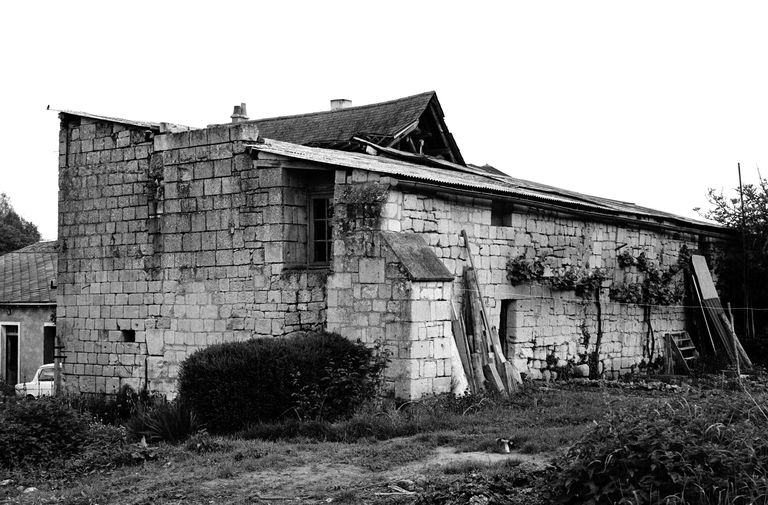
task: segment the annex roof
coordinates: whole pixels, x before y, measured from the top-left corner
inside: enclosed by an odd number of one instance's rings
[[[57,261],[56,241],[52,241],[36,243],[21,249],[0,256],[0,305],[25,304],[36,304],[47,305],[56,303],[56,291],[52,286],[56,283]]]
[[[466,166],[451,163],[444,160],[422,160],[423,156],[406,153],[409,161],[391,156],[387,149],[380,149],[380,155],[374,156],[366,154],[303,146],[270,139],[263,139],[260,143],[250,144],[251,150],[324,164],[364,170],[392,176],[396,178],[424,182],[437,188],[446,187],[462,188],[486,193],[488,198],[498,195],[506,195],[535,203],[541,202],[581,211],[590,211],[605,215],[620,215],[656,221],[665,221],[681,225],[723,233],[723,229],[717,225],[621,201],[588,195],[501,174],[498,170],[486,167]]]
[[[49,109],[56,112],[73,116],[89,118],[100,121],[104,121],[129,125],[159,131],[160,127],[160,123],[127,119],[100,115],[85,112],[69,110]]]

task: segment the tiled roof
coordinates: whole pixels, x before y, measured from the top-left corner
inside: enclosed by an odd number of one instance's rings
[[[0,304],[10,304],[19,303],[28,304],[33,303],[48,304],[56,302],[56,290],[51,288],[51,281],[55,284],[57,267],[57,241],[40,242],[0,256]]]
[[[484,167],[464,166],[441,160],[431,160],[440,163],[432,166],[414,163],[381,155],[377,156],[297,145],[264,138],[263,142],[250,145],[256,151],[268,153],[330,165],[359,169],[389,175],[401,179],[420,181],[438,186],[464,188],[486,193],[490,199],[495,194],[514,196],[533,202],[537,201],[568,208],[602,214],[643,219],[647,222],[660,221],[721,233],[726,231],[717,225],[640,206],[631,203],[593,196],[504,175],[496,175],[497,170],[490,170]]]
[[[350,141],[354,136],[369,135],[394,136],[419,119],[436,93],[431,91],[411,96],[385,102],[341,109],[333,111],[324,111],[298,115],[259,119],[247,121],[258,125],[259,133],[264,137],[302,145],[338,141]]]

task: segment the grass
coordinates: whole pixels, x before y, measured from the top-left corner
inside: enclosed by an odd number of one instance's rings
[[[435,468],[433,460],[436,449],[449,447],[461,451],[494,451],[496,438],[512,439],[514,451],[536,454],[553,455],[564,451],[605,414],[608,405],[639,403],[655,404],[659,401],[649,396],[629,396],[623,391],[603,392],[596,390],[572,391],[529,389],[509,400],[483,398],[457,399],[438,397],[402,405],[389,404],[378,410],[362,411],[348,421],[336,423],[284,423],[273,425],[253,425],[231,438],[197,435],[180,445],[159,444],[156,458],[138,465],[97,470],[88,475],[47,476],[30,472],[16,472],[6,477],[14,480],[13,485],[0,488],[0,502],[21,503],[96,503],[102,504],[175,503],[243,503],[276,502],[265,498],[296,498],[319,503],[331,497],[335,503],[413,503],[413,496],[376,496],[374,492],[387,490],[387,484],[404,478],[413,479],[421,490],[475,472],[490,475],[502,474],[520,463],[512,459],[496,464],[457,461]],[[37,487],[39,491],[30,495],[20,494],[15,487],[20,485]]]

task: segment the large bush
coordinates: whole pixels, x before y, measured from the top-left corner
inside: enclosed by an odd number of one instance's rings
[[[688,503],[733,504],[768,503],[768,441],[765,436],[768,423],[763,413],[741,393],[732,392],[713,395],[690,403],[682,400],[653,409],[635,409],[612,412],[607,422],[601,424],[571,449],[556,482],[555,492],[561,503],[626,504],[684,504]]]
[[[59,459],[79,452],[88,439],[90,417],[79,413],[60,400],[52,398],[41,398],[37,400],[28,400],[10,401],[0,404],[0,467],[11,468],[27,465],[48,465]]]
[[[190,356],[181,364],[179,376],[179,399],[194,411],[199,421],[212,432],[231,432],[251,423],[274,420],[290,416],[306,419],[335,420],[349,415],[363,402],[375,396],[380,377],[386,363],[385,357],[376,350],[332,333],[311,333],[288,338],[262,338],[242,342],[219,344],[198,351]]]

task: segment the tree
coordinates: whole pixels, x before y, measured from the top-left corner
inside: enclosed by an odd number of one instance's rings
[[[13,208],[6,194],[0,192],[0,255],[22,248],[26,246],[40,241],[41,237],[37,227],[32,223],[20,217]]]
[[[710,188],[707,197],[712,208],[704,212],[699,209],[695,209],[703,216],[739,233],[739,239],[727,243],[723,251],[723,255],[717,263],[718,287],[719,294],[724,301],[730,301],[734,307],[739,308],[735,312],[735,322],[740,336],[749,334],[745,326],[747,321],[746,312],[742,309],[748,305],[754,308],[768,308],[768,180],[761,177],[757,184],[748,184],[743,186],[743,212],[738,190],[735,197],[729,196]],[[765,334],[768,327],[768,311],[759,310],[752,313],[757,334]],[[740,236],[743,232],[743,244]]]

